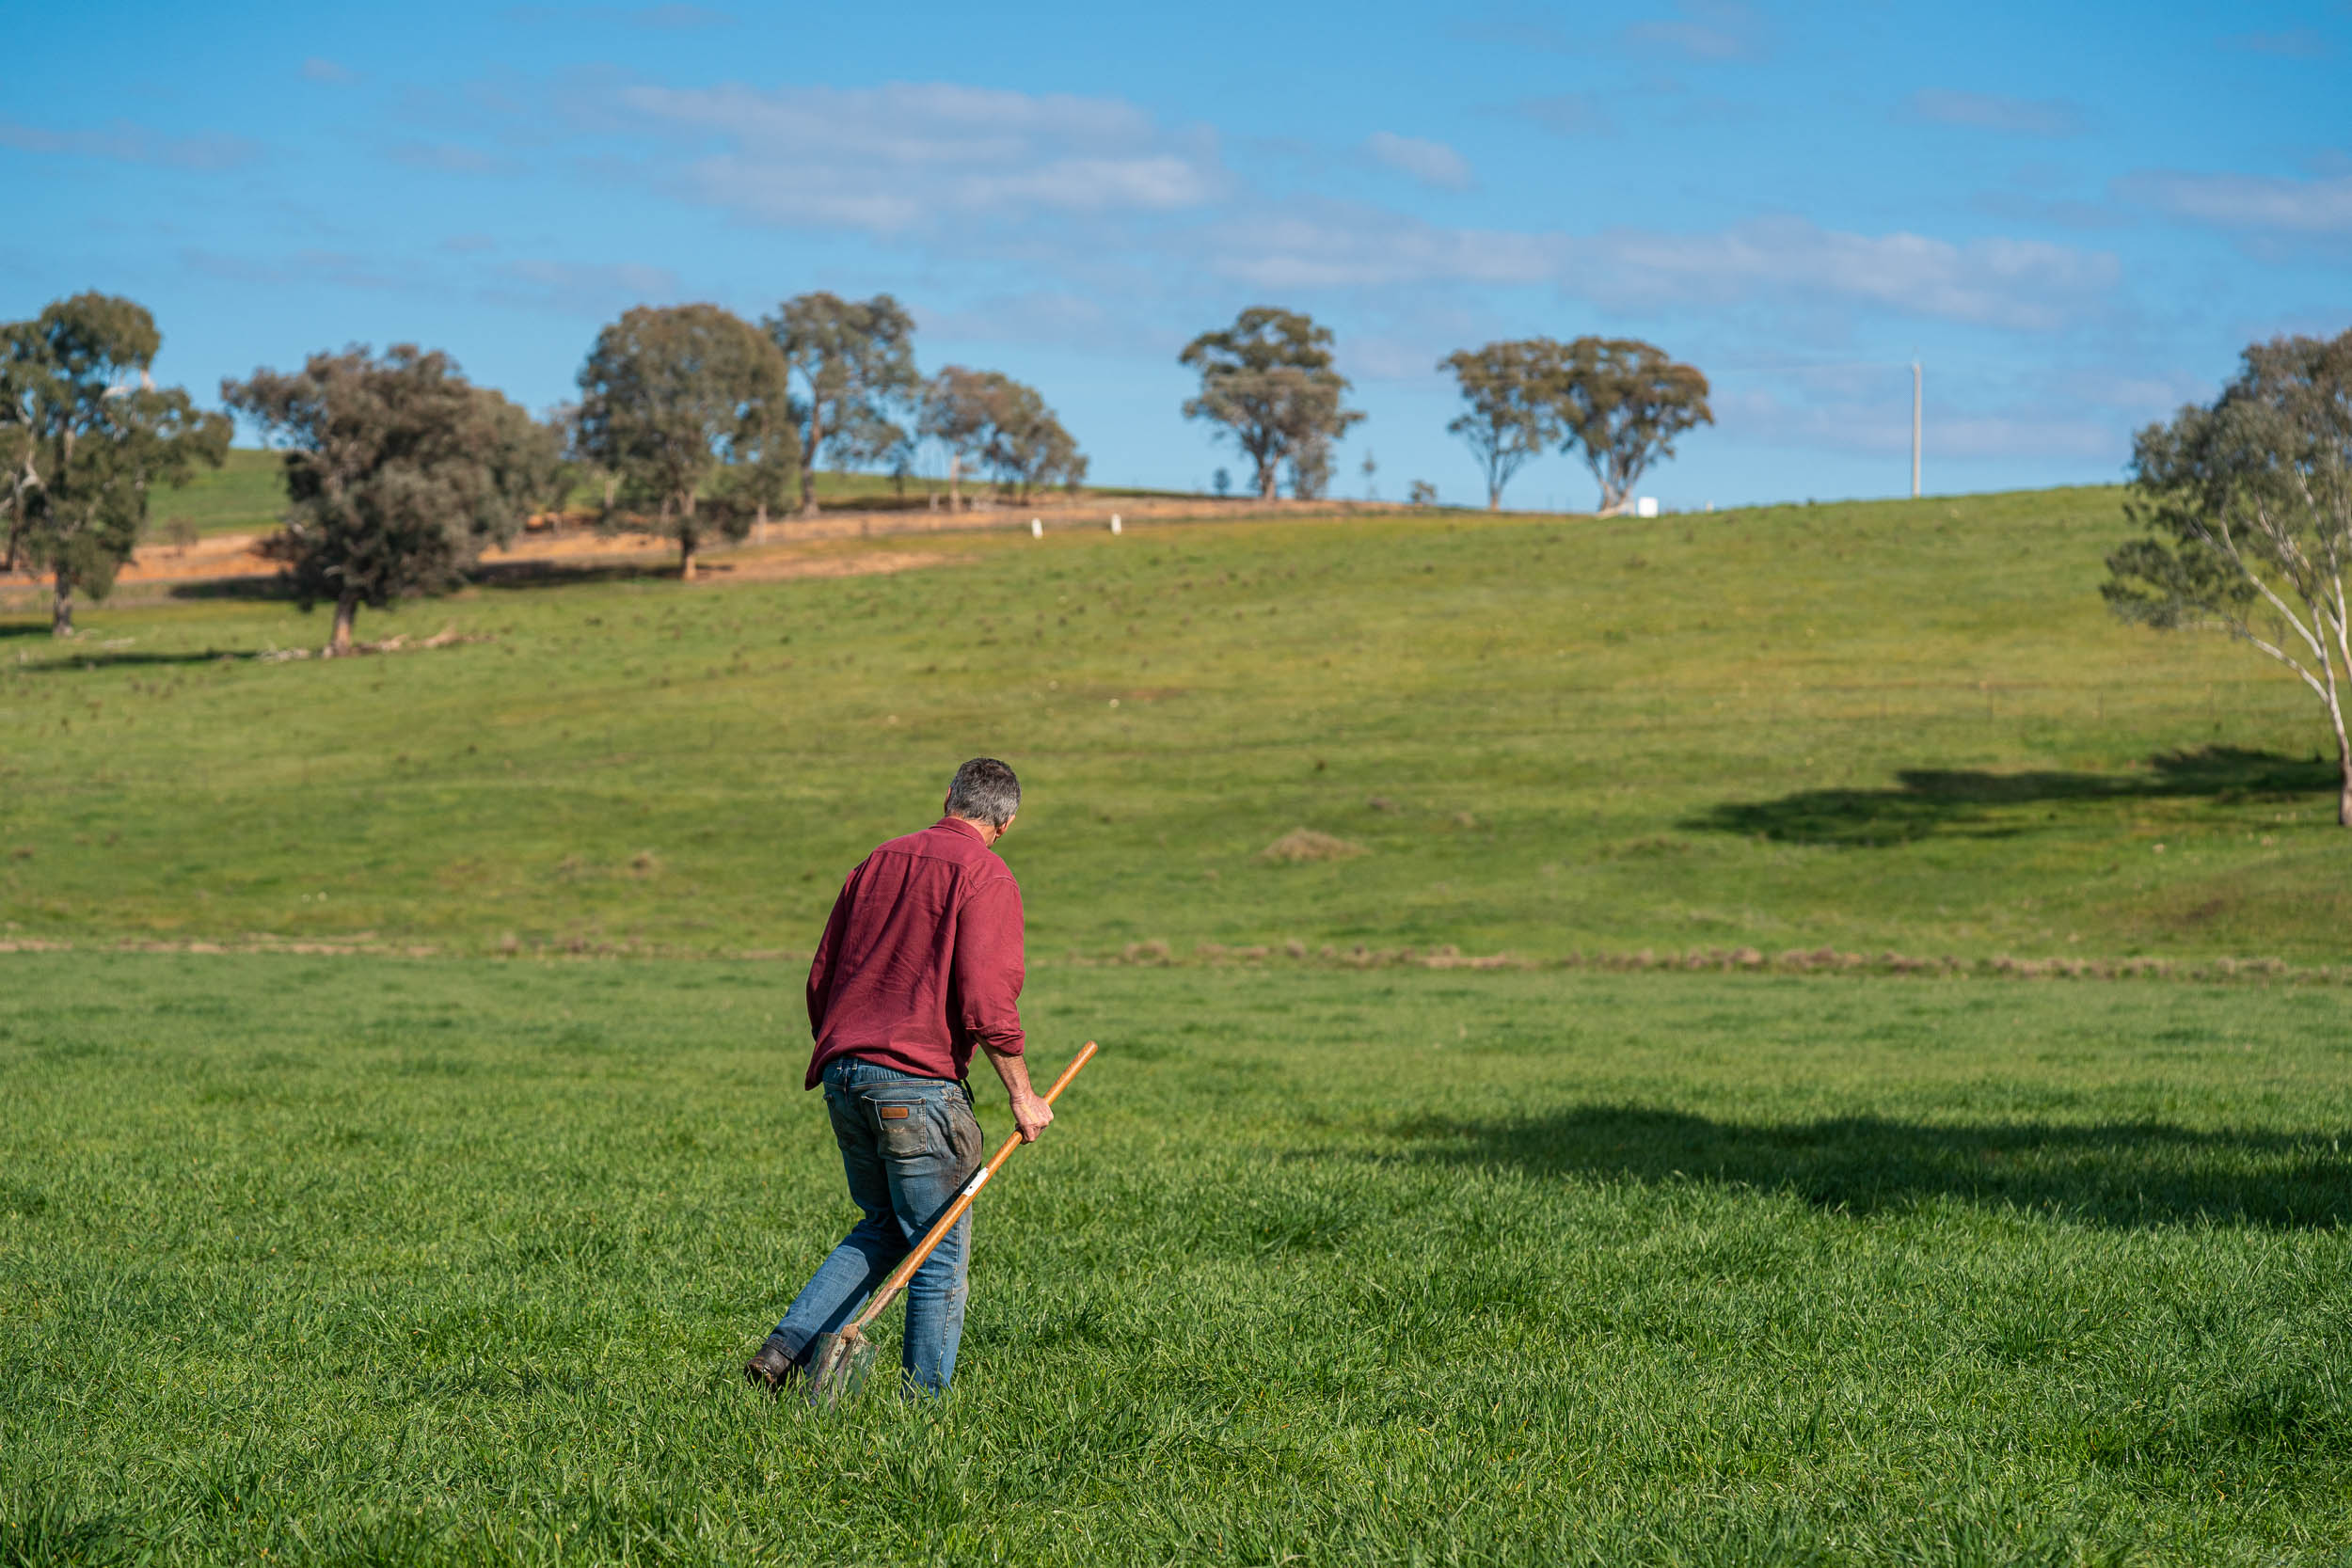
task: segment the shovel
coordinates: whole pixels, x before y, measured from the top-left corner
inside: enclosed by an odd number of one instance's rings
[[[986,1164],[976,1171],[934,1225],[871,1296],[862,1313],[837,1332],[820,1334],[814,1339],[806,1364],[812,1402],[828,1406],[860,1390],[876,1360],[877,1350],[862,1332],[885,1311],[926,1260],[967,1212],[979,1191],[1023,1142],[1017,1131]],[[1089,1040],[1042,1097],[1049,1106],[1097,1051],[1096,1043]]]

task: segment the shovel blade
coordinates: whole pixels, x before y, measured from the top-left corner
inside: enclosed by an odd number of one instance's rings
[[[852,1327],[838,1333],[820,1334],[815,1340],[807,1363],[811,1402],[825,1407],[856,1394],[864,1386],[876,1359],[876,1347]]]

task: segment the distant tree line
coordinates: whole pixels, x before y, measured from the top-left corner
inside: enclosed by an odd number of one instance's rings
[[[650,531],[675,542],[686,579],[712,542],[743,539],[780,515],[815,515],[819,468],[886,468],[902,482],[920,464],[944,465],[947,506],[969,506],[966,480],[984,480],[1009,499],[1084,482],[1089,460],[1039,391],[997,372],[949,365],[926,377],[915,367],[913,316],[887,293],[861,301],[816,291],[787,299],[755,324],[711,304],[634,308],[597,332],[578,376],[580,398],[540,421],[493,389],[471,385],[448,354],[406,344],[317,354],[290,372],[264,368],[221,383],[222,400],[282,450],[286,510],[264,547],[304,607],[333,606],[330,653],[348,650],[358,610],[453,588],[536,513],[557,508],[584,483],[600,494],[599,529]],[[151,381],[160,333],[136,303],[90,293],[54,304],[34,320],[0,325],[0,500],[8,529],[0,568],[45,571],[54,583],[54,630],[70,636],[75,596],[103,597],[144,534],[150,492],[224,460],[230,421]],[[1492,508],[1519,467],[1551,446],[1582,455],[1599,483],[1601,513],[1620,511],[1640,475],[1694,424],[1710,422],[1706,377],[1645,342],[1586,338],[1498,342],[1448,356],[1467,408],[1450,427],[1480,459]],[[1365,416],[1349,405],[1331,331],[1302,313],[1261,305],[1190,341],[1179,356],[1200,379],[1182,411],[1241,451],[1259,499],[1325,497],[1335,474],[1335,448]],[[1435,500],[1431,486],[1413,482],[1415,502]]]
[[[579,376],[580,402],[558,412],[571,460],[606,481],[603,526],[645,527],[679,544],[682,577],[693,578],[697,552],[712,538],[739,540],[794,504],[803,518],[818,514],[816,477],[820,467],[887,467],[903,478],[926,443],[946,454],[950,508],[968,504],[960,481],[966,470],[989,475],[1000,493],[1021,500],[1041,486],[1082,483],[1089,461],[1037,390],[1000,373],[950,366],[925,379],[914,367],[913,317],[888,293],[859,302],[818,291],[788,299],[755,326],[714,305],[636,308],[600,331]]]
[[[284,451],[281,529],[262,545],[303,606],[332,605],[331,653],[349,650],[358,610],[453,588],[534,514],[559,507],[582,482],[601,487],[600,529],[653,531],[677,542],[684,578],[712,539],[739,539],[778,513],[816,514],[818,467],[887,467],[904,481],[925,449],[945,457],[949,507],[969,506],[963,477],[985,477],[1002,496],[1024,500],[1041,486],[1080,484],[1089,462],[1039,391],[999,372],[950,366],[925,379],[914,365],[912,316],[887,293],[861,302],[815,292],[787,300],[755,326],[713,305],[633,309],[597,333],[579,376],[580,399],[540,421],[495,390],[471,385],[449,355],[407,344],[312,355],[300,369],[223,380],[221,399]],[[162,340],[150,312],[133,301],[91,293],[54,303],[32,320],[0,325],[0,571],[29,569],[51,577],[54,632],[71,636],[76,597],[103,598],[145,535],[151,492],[224,461],[233,427],[228,416],[198,409],[184,390],[155,388],[150,372]]]
[[[1496,342],[1449,355],[1438,367],[1454,373],[1466,410],[1447,427],[1469,445],[1482,470],[1489,509],[1499,509],[1507,483],[1526,463],[1552,448],[1583,458],[1599,486],[1598,515],[1613,515],[1629,505],[1633,487],[1652,465],[1674,454],[1676,439],[1699,424],[1712,424],[1708,382],[1700,372],[1642,341],[1585,337],[1565,343],[1543,338]],[[1240,313],[1232,326],[1200,335],[1182,352],[1179,362],[1200,372],[1200,391],[1184,404],[1184,417],[1212,424],[1250,461],[1258,498],[1272,500],[1284,482],[1300,499],[1325,495],[1333,472],[1332,448],[1362,416],[1343,404],[1351,384],[1334,369],[1333,334],[1303,313],[1257,306]],[[1411,488],[1417,501],[1435,491],[1418,480]]]
[[[1448,427],[1470,446],[1484,470],[1489,510],[1499,509],[1504,488],[1520,467],[1550,447],[1581,457],[1599,485],[1598,515],[1614,515],[1630,504],[1633,488],[1653,463],[1672,455],[1677,438],[1698,424],[1712,424],[1708,381],[1699,371],[1640,341],[1581,337],[1565,344],[1546,338],[1494,342],[1448,356],[1438,368],[1453,372],[1467,407]]]

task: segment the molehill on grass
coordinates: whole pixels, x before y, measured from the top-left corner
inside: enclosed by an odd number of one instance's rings
[[[1260,852],[1260,858],[1269,863],[1291,864],[1350,859],[1365,854],[1367,850],[1361,846],[1321,832],[1301,827],[1294,830],[1272,842]]]

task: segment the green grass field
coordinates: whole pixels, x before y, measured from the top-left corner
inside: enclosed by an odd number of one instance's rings
[[[2342,981],[2352,865],[2311,699],[2228,646],[2115,626],[2096,597],[2100,556],[2127,531],[2112,489],[1623,520],[1406,515],[847,542],[798,551],[820,566],[905,558],[898,574],[750,580],[786,557],[736,553],[696,585],[622,565],[361,616],[361,637],[458,631],[459,645],[328,663],[272,656],[324,640],[324,618],[237,585],[125,594],[59,645],[30,601],[0,636],[0,1568],[57,1563],[2352,1563],[2352,1084],[2341,984],[2116,982],[1565,970],[1567,955],[1804,950],[2196,965],[2273,958]],[[1031,1026],[1043,1064],[1102,1039],[1059,1123],[984,1198],[970,1329],[954,1397],[922,1411],[880,1397],[831,1418],[750,1395],[736,1370],[849,1217],[820,1108],[803,1093],[800,965],[842,874],[875,840],[929,821],[954,762],[988,751],[1015,763],[1028,800],[1003,849],[1028,895]],[[1263,851],[1302,827],[1358,852],[1280,864]],[[1452,948],[1527,961],[1484,972],[1375,960]]]
[[[281,481],[282,458],[275,451],[243,448],[230,450],[219,469],[200,469],[184,484],[154,491],[150,501],[151,541],[168,544],[175,524],[184,525],[199,534],[273,531],[285,503]]]
[[[1579,950],[1817,949],[1923,956],[2341,959],[2352,910],[2352,837],[2332,826],[2333,771],[2316,705],[2298,686],[2220,641],[2117,626],[2095,595],[2102,553],[2126,533],[2115,491],[2089,490],[1620,521],[1422,516],[1195,525],[841,545],[948,559],[895,576],[698,586],[624,573],[564,586],[492,589],[360,619],[362,637],[451,627],[492,641],[375,660],[268,663],[251,656],[324,640],[324,620],[270,598],[202,597],[91,608],[78,643],[55,645],[37,608],[0,628],[0,904],[14,941],[363,940],[466,952],[561,948],[708,953],[804,950],[842,872],[877,839],[928,819],[955,760],[986,750],[1015,762],[1031,800],[1005,851],[1031,894],[1034,952],[1103,956],[1140,943],[1507,950],[1538,960]],[[1301,826],[1367,851],[1327,863],[1270,865],[1261,851]]]
[[[963,1369],[946,1406],[909,1411],[884,1394],[829,1417],[752,1395],[736,1369],[848,1217],[819,1107],[802,1092],[797,974],[757,962],[562,963],[69,953],[13,957],[0,1005],[0,1562],[2184,1563],[2341,1562],[2352,1548],[2352,1092],[2340,997],[2325,990],[1693,976],[1047,969],[1027,1008],[1042,1062],[1096,1035],[1106,1052],[983,1201]]]

